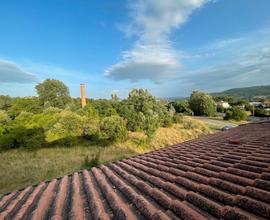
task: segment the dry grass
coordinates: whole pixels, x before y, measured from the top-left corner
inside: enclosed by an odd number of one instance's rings
[[[96,154],[100,151],[99,163],[105,163],[153,150],[166,146],[178,143],[187,140],[195,138],[201,135],[209,133],[210,129],[202,122],[185,116],[181,124],[175,124],[170,128],[160,128],[157,133],[154,139],[149,142],[144,134],[139,132],[129,132],[129,138],[126,142],[112,146],[105,147],[91,146],[79,146],[67,148],[60,147],[39,149],[35,151],[29,151],[22,149],[11,150],[0,154],[0,194],[25,187],[34,184],[69,174],[82,169],[84,167],[85,157],[94,158]]]

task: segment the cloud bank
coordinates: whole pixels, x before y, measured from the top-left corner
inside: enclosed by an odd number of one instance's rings
[[[213,62],[202,68],[196,68],[193,70],[186,71],[178,77],[179,82],[184,83],[188,83],[191,88],[202,89],[209,91],[219,91],[235,87],[243,87],[255,85],[264,85],[270,83],[270,42],[268,38],[270,33],[270,29],[267,28],[250,34],[247,37],[243,36],[237,40],[223,40],[204,47],[203,53],[211,53],[216,54],[209,60]],[[202,63],[210,58],[199,56],[188,59],[193,59],[197,64],[201,58]],[[223,44],[227,45],[223,49]],[[219,61],[219,65],[217,61]]]
[[[128,79],[134,81],[145,79],[151,80],[155,82],[160,82],[165,78],[173,78],[181,66],[179,54],[172,46],[172,44],[169,39],[169,35],[173,30],[178,28],[187,21],[188,18],[194,10],[201,7],[211,0],[138,0],[136,1],[130,1],[128,7],[130,11],[131,20],[130,24],[123,28],[126,35],[130,36],[134,35],[138,38],[135,44],[131,50],[123,52],[121,61],[113,65],[105,72],[106,76],[116,80]]]
[[[0,83],[29,83],[36,82],[37,80],[36,76],[24,71],[15,63],[11,61],[4,60],[0,60]]]

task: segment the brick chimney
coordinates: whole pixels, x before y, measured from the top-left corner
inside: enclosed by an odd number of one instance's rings
[[[86,105],[86,101],[85,90],[85,86],[83,82],[80,86],[81,92],[81,103],[83,109]]]

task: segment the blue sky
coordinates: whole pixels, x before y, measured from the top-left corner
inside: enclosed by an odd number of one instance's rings
[[[189,95],[191,91],[197,89],[209,92],[216,91],[221,91],[228,88],[270,84],[270,0],[131,0],[112,0],[108,1],[94,0],[20,0],[0,1],[0,93],[15,96],[28,96],[35,95],[35,85],[48,77],[61,80],[68,85],[72,96],[79,96],[79,85],[82,81],[86,84],[87,96],[91,98],[109,98],[111,93],[116,93],[121,97],[125,97],[132,88],[148,88],[156,97],[180,97]]]

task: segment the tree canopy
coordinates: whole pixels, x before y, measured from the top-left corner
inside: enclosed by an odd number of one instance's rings
[[[202,92],[198,91],[193,91],[190,97],[189,104],[190,107],[194,114],[200,116],[212,116],[215,114],[216,110],[216,105],[214,101],[211,96]]]
[[[47,105],[52,107],[65,108],[71,101],[69,90],[69,88],[61,81],[53,79],[46,79],[46,80],[36,86],[36,90],[38,94],[39,98],[40,101],[42,105]]]

